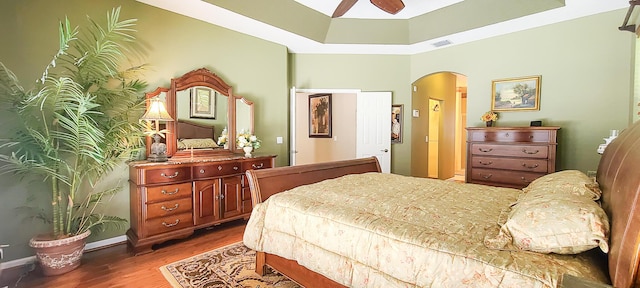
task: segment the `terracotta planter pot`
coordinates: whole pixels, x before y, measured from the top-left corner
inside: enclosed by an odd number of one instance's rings
[[[31,239],[29,244],[36,252],[36,257],[42,269],[44,275],[49,276],[64,274],[77,268],[80,264],[86,242],[86,238],[91,234],[89,230],[85,233],[72,237],[56,240],[48,240],[46,236],[37,236]]]

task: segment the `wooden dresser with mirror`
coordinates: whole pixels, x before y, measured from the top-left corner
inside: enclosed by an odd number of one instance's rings
[[[130,229],[126,232],[129,250],[134,254],[152,252],[152,246],[169,240],[188,237],[197,229],[204,228],[239,219],[248,219],[252,209],[251,196],[244,172],[250,169],[261,169],[275,167],[275,155],[254,154],[249,157],[236,147],[234,139],[237,133],[243,130],[253,133],[253,102],[243,97],[234,95],[231,87],[209,70],[202,68],[187,73],[180,77],[171,79],[171,88],[159,88],[147,94],[148,99],[156,97],[165,102],[169,115],[176,121],[164,122],[161,128],[167,131],[165,139],[169,160],[165,162],[137,161],[129,163],[130,181]],[[217,145],[217,140],[224,131],[228,134],[229,145]],[[147,137],[147,156],[152,139]]]

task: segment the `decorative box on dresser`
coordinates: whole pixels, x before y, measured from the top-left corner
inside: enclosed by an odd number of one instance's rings
[[[197,229],[207,227],[242,218],[248,219],[252,209],[251,193],[244,172],[250,169],[261,169],[274,167],[275,155],[246,157],[234,154],[233,156],[202,158],[171,159],[167,162],[156,162],[138,161],[129,163],[130,179],[130,216],[131,227],[127,232],[128,247],[133,254],[141,254],[152,251],[152,245],[174,239],[188,237]]]
[[[561,127],[467,127],[467,155],[466,182],[496,186],[518,188],[526,187],[532,180],[555,171],[557,139],[557,132]]]

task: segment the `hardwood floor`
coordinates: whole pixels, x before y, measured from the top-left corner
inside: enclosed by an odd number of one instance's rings
[[[21,272],[27,269],[11,269],[4,272],[2,276],[5,280],[0,282],[0,288],[5,286],[12,287],[171,287],[162,275],[159,269],[160,266],[212,250],[224,246],[241,241],[246,223],[243,219],[197,231],[194,235],[186,239],[171,241],[158,245],[154,252],[137,256],[131,256],[127,251],[125,244],[86,253],[83,257],[81,266],[73,271],[63,275],[47,277],[42,275],[38,268],[29,273],[16,284]]]

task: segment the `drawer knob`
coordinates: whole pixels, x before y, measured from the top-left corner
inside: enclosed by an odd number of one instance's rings
[[[492,174],[484,175],[480,174],[481,177],[485,179],[488,179],[492,177]]]
[[[533,169],[539,167],[539,164],[529,165],[528,165],[525,163],[523,163],[522,166],[526,168]]]
[[[204,169],[200,169],[199,171],[202,175],[203,173],[204,175],[205,171]]]
[[[487,153],[492,151],[493,149],[491,148],[487,149],[479,148],[477,149],[481,152]]]
[[[511,136],[510,135],[508,132],[504,135],[507,137]]]
[[[180,221],[180,219],[176,219],[174,223],[167,223],[163,221],[162,224],[164,226],[168,228],[171,227],[176,226]]]
[[[538,150],[532,151],[528,151],[526,148],[522,150],[523,153],[531,155],[536,154],[540,151]]]
[[[223,168],[222,166],[221,166],[219,166],[217,167],[220,172]]]
[[[234,165],[233,170],[237,170],[236,171],[240,168],[236,166],[235,166]]]
[[[175,191],[168,191],[163,189],[162,191],[161,189],[161,193],[164,195],[173,195],[177,193],[178,193],[179,189],[180,188],[176,188]]]
[[[530,183],[532,181],[527,180],[523,175],[521,178],[522,181],[526,183]]]
[[[260,163],[259,165],[253,164],[252,163],[252,168],[255,169],[260,169],[264,167],[264,163]]]
[[[161,176],[166,178],[170,178],[169,179],[177,177],[179,175],[179,171],[177,171],[172,175],[168,175],[163,172],[162,174],[161,172]]]
[[[174,206],[174,207],[167,208],[167,207],[163,205],[162,204],[161,209],[167,212],[169,212],[175,210],[179,207],[179,205],[177,202]]]
[[[484,166],[491,165],[492,163],[492,161],[486,162],[484,162],[481,160],[478,162],[482,165],[486,165]]]

